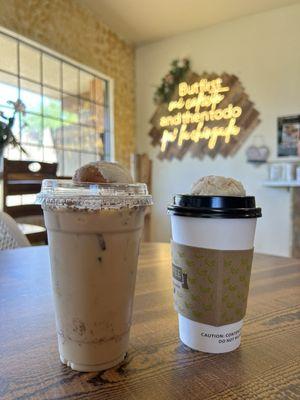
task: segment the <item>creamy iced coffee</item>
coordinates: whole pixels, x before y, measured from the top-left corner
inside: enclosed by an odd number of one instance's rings
[[[86,166],[75,172],[73,182],[49,180],[44,181],[39,200],[43,207],[49,242],[51,269],[60,357],[62,362],[79,371],[98,371],[114,366],[123,360],[128,348],[139,245],[142,233],[145,207],[152,203],[145,184],[133,184],[130,175],[117,164],[109,163],[98,163]]]
[[[261,209],[256,207],[254,197],[246,195],[243,185],[234,179],[214,176],[208,176],[201,179],[193,185],[191,194],[174,195],[173,203],[167,208],[171,217],[172,233],[172,262],[175,309],[178,313],[179,327],[179,334],[183,343],[196,350],[213,353],[222,353],[234,350],[240,345],[242,324],[246,310],[252,261],[255,230],[257,218],[261,216]]]

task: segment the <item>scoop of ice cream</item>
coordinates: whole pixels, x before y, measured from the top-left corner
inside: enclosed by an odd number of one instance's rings
[[[207,176],[199,179],[192,187],[191,193],[194,195],[229,196],[245,196],[246,194],[245,190],[242,183],[232,178],[228,178],[220,176]]]
[[[123,167],[119,163],[100,161],[98,162],[93,162],[85,165],[76,170],[73,176],[73,181],[78,183],[83,182],[108,183],[132,183],[133,180],[129,172]]]

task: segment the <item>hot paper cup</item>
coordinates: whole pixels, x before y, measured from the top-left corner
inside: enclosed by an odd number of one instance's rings
[[[255,197],[203,196],[176,195],[173,204],[167,208],[171,217],[172,235],[172,252],[173,274],[175,308],[178,313],[179,327],[179,335],[182,342],[193,349],[210,353],[223,353],[231,351],[239,347],[241,339],[241,330],[246,309],[252,260],[254,237],[257,217],[261,217],[261,210],[255,206]]]

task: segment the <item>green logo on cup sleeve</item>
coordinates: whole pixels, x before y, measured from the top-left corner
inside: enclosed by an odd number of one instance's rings
[[[182,288],[187,289],[188,289],[187,276],[187,274],[183,272],[182,268],[177,266],[178,265],[173,264],[173,278],[175,279],[182,284]]]

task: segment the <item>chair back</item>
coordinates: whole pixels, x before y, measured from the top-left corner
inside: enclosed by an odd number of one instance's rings
[[[4,159],[3,172],[3,210],[14,218],[27,217],[27,216],[42,215],[42,210],[40,206],[33,203],[31,204],[22,204],[9,206],[7,203],[7,196],[23,195],[30,194],[37,194],[41,188],[42,179],[56,179],[57,163],[51,163],[28,161],[19,161]]]
[[[17,248],[18,247],[23,247],[30,246],[29,242],[25,235],[20,231],[16,222],[7,214],[3,212],[0,212],[0,250]]]

